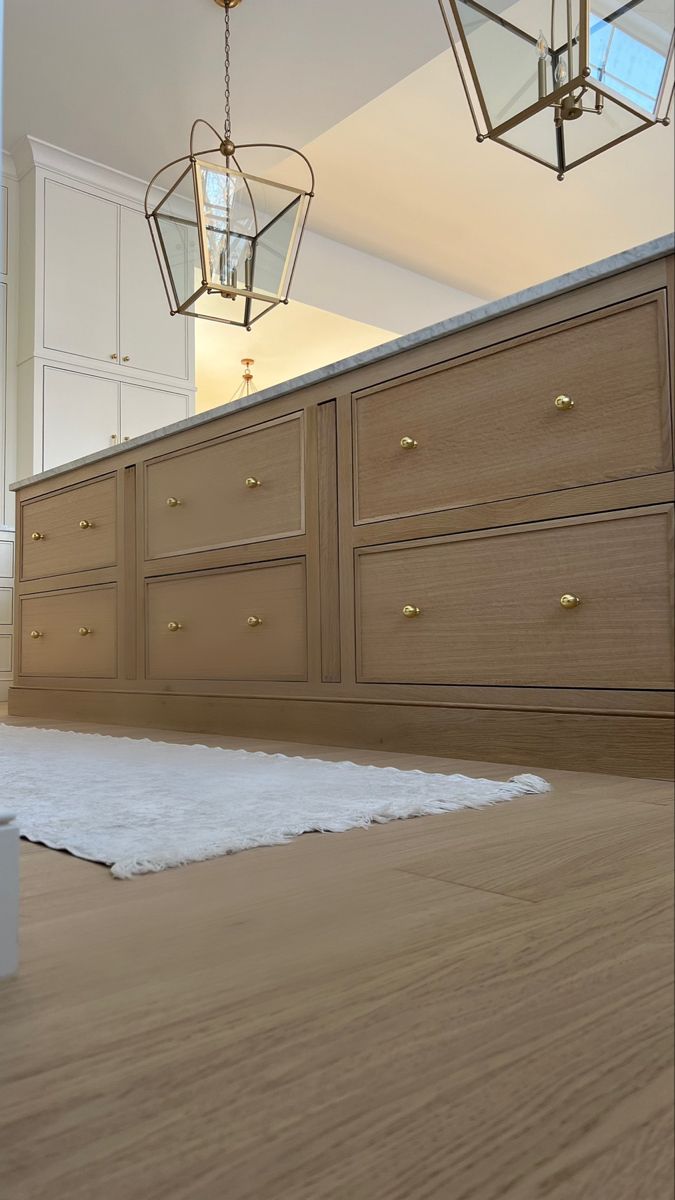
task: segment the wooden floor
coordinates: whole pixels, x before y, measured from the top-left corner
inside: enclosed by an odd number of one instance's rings
[[[486,810],[411,820],[338,835],[308,835],[285,847],[262,849],[127,882],[114,881],[106,869],[31,845],[23,849],[22,972],[0,988],[0,1189],[3,1200],[665,1200],[672,1199],[672,784],[550,772],[555,791]],[[355,760],[507,776],[516,768],[358,752]]]

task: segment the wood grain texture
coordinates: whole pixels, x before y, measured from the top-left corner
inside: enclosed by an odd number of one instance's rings
[[[307,675],[307,587],[304,561],[292,560],[271,565],[214,571],[149,581],[146,586],[148,677],[152,679],[305,679]],[[248,625],[249,619],[261,622],[255,626]],[[181,626],[176,630],[169,629],[170,624]]]
[[[485,684],[625,688],[671,688],[673,684],[673,592],[672,509],[666,506],[464,535],[443,541],[361,551],[357,558],[358,678],[364,682]],[[581,599],[578,609],[564,610],[559,599],[568,592]],[[404,606],[419,607],[420,616],[406,620]]]
[[[317,406],[317,457],[318,479],[320,598],[321,620],[321,677],[324,682],[339,682],[341,678],[341,665],[338,518],[337,449],[336,406],[334,401]]]
[[[561,329],[545,330],[518,345],[493,347],[469,362],[457,363],[355,399],[355,476],[357,521],[368,521],[514,497],[668,470],[671,466],[670,398],[664,292],[659,292],[614,310],[599,312]],[[573,398],[575,406],[569,413],[556,410],[553,401],[560,392]],[[418,441],[416,449],[403,450],[399,442],[404,435]]]
[[[675,769],[674,725],[672,716],[651,717],[503,709],[447,707],[432,703],[403,704],[345,699],[333,699],[237,695],[157,693],[53,689],[26,686],[9,690],[9,705],[12,716],[80,721],[92,721],[248,737],[264,737],[296,742],[391,750],[424,755],[460,755],[468,758],[516,760],[534,768],[576,769],[672,780]]]
[[[23,855],[21,974],[0,990],[0,1192],[14,1200],[91,1200],[92,1194],[138,1200],[532,1200],[672,1200],[672,790],[667,784],[551,772],[553,793],[492,808],[300,839],[288,846],[258,850],[121,884],[103,868],[29,845]],[[484,775],[510,772],[493,764],[353,751],[356,761]],[[301,748],[255,741],[246,748],[296,752]]]
[[[20,625],[21,631],[19,671],[23,677],[37,676],[96,678],[114,678],[117,674],[117,590],[115,585],[20,597]],[[90,630],[86,636],[79,635],[79,628]],[[41,635],[34,639],[33,632]]]
[[[70,572],[87,571],[114,565],[117,561],[116,476],[108,476],[103,479],[57,492],[42,499],[21,504],[20,513],[21,579],[34,580],[44,576],[62,576]],[[84,519],[94,527],[82,530],[79,523]],[[32,532],[42,533],[42,540],[32,540]]]
[[[145,469],[146,507],[146,558],[151,559],[302,533],[304,529],[303,434],[302,415],[296,415],[186,452],[148,462]],[[258,480],[260,486],[250,488],[244,483],[247,478]],[[181,501],[177,507],[167,507],[167,499],[172,497]]]

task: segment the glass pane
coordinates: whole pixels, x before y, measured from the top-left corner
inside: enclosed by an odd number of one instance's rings
[[[558,170],[557,136],[554,121],[554,113],[552,108],[548,108],[541,111],[502,135],[499,140],[505,144],[528,154]]]
[[[245,326],[247,322],[246,306],[249,302],[241,295],[232,297],[212,293],[203,295],[187,310],[197,316],[204,317],[219,321],[225,321]]]
[[[641,0],[630,8],[626,3],[620,6],[613,0],[592,0],[590,16],[590,55],[591,77],[651,115],[656,115],[659,94],[666,69],[673,30],[673,11],[672,0]]]
[[[256,293],[262,293],[276,298],[282,296],[292,257],[297,247],[297,235],[301,211],[301,197],[298,197],[284,212],[270,223],[260,234],[256,242],[255,252],[254,289]]]
[[[578,120],[565,122],[564,127],[566,160],[569,167],[579,160],[599,149],[607,147],[619,139],[644,127],[644,118],[635,115],[606,97],[602,114],[585,113]],[[596,93],[589,91],[584,98],[584,106],[594,107]]]
[[[197,224],[185,218],[170,215],[162,209],[155,219],[160,243],[173,285],[175,296],[180,307],[201,286],[202,272]]]
[[[493,20],[464,0],[457,0],[457,9],[491,123],[495,128],[538,100],[538,53],[535,43],[539,30],[525,37]],[[514,10],[508,9],[509,21],[513,16]]]

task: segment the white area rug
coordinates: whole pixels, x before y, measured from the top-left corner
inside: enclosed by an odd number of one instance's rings
[[[525,794],[550,791],[548,783],[533,775],[522,775],[505,782],[309,759],[115,737],[0,725],[0,803],[15,814],[22,837],[110,866],[115,877],[126,878],[256,847],[286,843],[306,831],[338,832],[379,822],[486,806]]]

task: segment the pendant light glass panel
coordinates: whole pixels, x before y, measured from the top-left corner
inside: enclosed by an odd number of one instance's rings
[[[511,4],[503,0],[439,0],[480,140],[492,138],[556,170],[560,174],[622,140],[667,118],[673,90],[673,0],[524,0]]]

